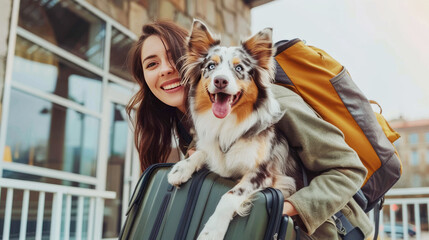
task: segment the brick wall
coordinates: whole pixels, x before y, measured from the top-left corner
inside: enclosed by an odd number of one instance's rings
[[[185,28],[190,29],[194,17],[206,23],[212,32],[221,35],[222,41],[226,44],[238,44],[240,40],[250,35],[250,11],[251,7],[245,4],[243,0],[86,0],[91,4],[105,13],[129,29],[137,35],[140,35],[142,25],[156,19],[166,19],[174,21]]]

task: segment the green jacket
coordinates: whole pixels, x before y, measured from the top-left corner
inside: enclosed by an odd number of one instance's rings
[[[373,231],[372,224],[364,212],[352,198],[364,182],[367,172],[354,150],[346,144],[343,133],[338,128],[318,117],[315,111],[306,104],[300,96],[285,87],[273,85],[272,90],[282,109],[286,112],[277,125],[286,135],[289,143],[297,152],[312,179],[308,186],[301,189],[287,199],[298,211],[300,217],[294,219],[307,234],[309,239],[340,239],[336,229],[335,224],[331,217],[340,209],[352,224],[360,228],[367,238]]]

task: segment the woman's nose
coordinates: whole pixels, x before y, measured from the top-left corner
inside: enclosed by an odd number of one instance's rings
[[[173,67],[168,61],[167,63],[163,63],[162,65],[161,72],[160,71],[161,75],[161,76],[165,76],[171,74],[175,71],[175,67]]]

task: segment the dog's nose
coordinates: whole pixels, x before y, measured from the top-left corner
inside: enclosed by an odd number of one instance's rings
[[[218,89],[222,89],[225,88],[228,84],[228,80],[227,80],[223,78],[215,78],[214,81],[215,88],[216,86]]]

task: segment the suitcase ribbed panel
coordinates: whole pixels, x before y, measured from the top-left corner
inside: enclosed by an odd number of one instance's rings
[[[181,185],[179,189],[168,184],[167,177],[171,164],[152,167],[149,172],[145,172],[137,186],[131,200],[127,218],[119,239],[158,240],[193,240],[197,238],[199,233],[203,228],[208,219],[213,213],[222,195],[228,191],[237,183],[233,180],[222,178],[217,175],[206,170],[202,170],[195,174],[188,182]],[[289,227],[291,220],[287,221],[282,217],[283,197],[279,190],[269,188],[256,194],[252,203],[253,207],[248,216],[243,217],[235,216],[231,222],[224,240],[244,239],[251,240],[272,239],[281,236],[290,236],[293,228]]]

